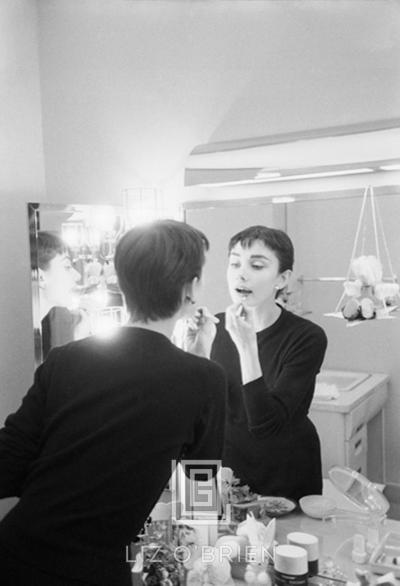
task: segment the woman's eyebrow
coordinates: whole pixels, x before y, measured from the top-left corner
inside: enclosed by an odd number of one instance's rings
[[[268,257],[264,255],[260,254],[255,254],[250,256],[251,259],[262,259],[270,261],[271,259]]]

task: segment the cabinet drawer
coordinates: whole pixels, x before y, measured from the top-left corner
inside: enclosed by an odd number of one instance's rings
[[[350,440],[345,442],[345,457],[347,466],[365,475],[367,474],[367,427],[365,423]]]

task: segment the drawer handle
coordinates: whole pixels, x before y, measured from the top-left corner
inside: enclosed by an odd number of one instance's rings
[[[360,424],[355,430],[355,433],[357,433],[364,427],[364,423]]]
[[[359,439],[355,444],[355,450],[360,447],[362,443],[362,439]]]

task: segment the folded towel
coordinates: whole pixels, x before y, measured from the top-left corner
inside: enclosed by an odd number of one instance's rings
[[[321,382],[317,382],[315,388],[314,396],[314,400],[333,400],[339,398],[339,390],[335,384],[329,384]]]

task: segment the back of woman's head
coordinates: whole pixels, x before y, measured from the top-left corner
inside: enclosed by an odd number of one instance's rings
[[[120,287],[124,295],[129,312],[134,319],[144,321],[163,319],[171,317],[179,310],[182,302],[183,288],[196,277],[200,278],[205,258],[205,252],[209,246],[207,238],[198,230],[187,224],[173,220],[160,220],[150,224],[134,227],[122,236],[117,246],[114,261]]]
[[[279,262],[279,270],[281,273],[288,269],[292,271],[294,262],[294,249],[292,241],[286,233],[281,230],[260,225],[255,225],[247,228],[234,235],[230,240],[228,247],[229,254],[235,245],[240,243],[242,247],[247,248],[251,246],[255,240],[262,241],[266,246],[276,254]]]

